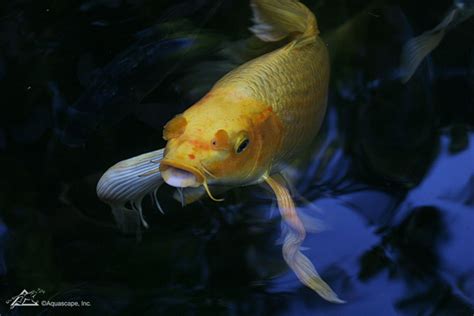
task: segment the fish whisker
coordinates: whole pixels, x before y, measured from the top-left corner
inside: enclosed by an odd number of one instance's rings
[[[151,197],[153,202],[159,211],[163,214],[164,214],[164,211],[161,206],[158,200],[157,193],[157,192],[159,188],[158,186],[151,194]]]
[[[205,181],[204,180],[203,185],[205,189],[207,194],[208,194],[209,198],[211,198],[213,201],[220,202],[224,201],[224,199],[218,199],[214,197],[210,191],[209,187],[208,186],[207,181]]]
[[[179,194],[181,205],[183,207],[185,206],[184,199],[183,189],[181,188],[177,188],[177,190]]]

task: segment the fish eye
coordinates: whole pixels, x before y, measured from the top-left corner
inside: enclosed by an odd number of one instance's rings
[[[248,138],[244,138],[237,147],[236,149],[236,153],[239,154],[243,152],[248,146],[250,142]]]

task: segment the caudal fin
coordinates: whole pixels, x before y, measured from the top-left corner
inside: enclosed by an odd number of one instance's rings
[[[304,45],[313,41],[319,33],[316,19],[313,13],[307,7],[297,0],[251,0],[251,5],[254,17],[253,20],[255,24],[249,29],[260,39],[267,42],[272,42],[281,40],[291,35],[298,45]]]

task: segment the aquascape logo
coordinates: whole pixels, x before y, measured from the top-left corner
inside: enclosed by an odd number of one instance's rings
[[[35,297],[39,294],[45,294],[45,290],[39,288],[38,289],[30,291],[23,289],[21,293],[7,300],[6,303],[10,305],[10,310],[18,306],[32,306],[55,307],[87,307],[92,305],[89,301],[63,301],[39,300]]]
[[[45,293],[45,291],[39,288],[36,290],[28,291],[24,289],[21,293],[17,295],[6,301],[7,304],[10,304],[10,309],[12,309],[17,306],[39,306],[39,302],[35,299],[36,295]]]

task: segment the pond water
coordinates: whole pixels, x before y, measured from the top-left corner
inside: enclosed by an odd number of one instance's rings
[[[198,100],[221,76],[257,54],[241,43],[250,36],[251,12],[248,1],[220,0],[169,1],[133,0],[42,1],[17,0],[0,2],[0,266],[0,315],[474,315],[474,53],[474,18],[448,29],[439,46],[423,62],[407,84],[400,82],[400,59],[402,47],[409,39],[435,27],[452,8],[452,1],[420,1],[310,0],[302,1],[314,12],[331,55],[331,77],[327,114],[318,138],[296,167],[290,169],[297,207],[306,221],[318,221],[319,231],[307,235],[303,252],[346,304],[330,304],[300,283],[281,257],[281,222],[274,198],[266,187],[251,186],[224,192],[224,203],[205,199],[183,207],[173,199],[173,190],[165,185],[158,192],[165,215],[158,212],[147,198],[144,202],[144,214],[150,227],[142,232],[141,240],[118,231],[109,208],[96,197],[96,184],[102,174],[115,162],[163,147],[162,128],[166,122]],[[85,302],[80,307],[18,306],[11,308],[12,299],[23,291],[38,291],[33,301]]]

